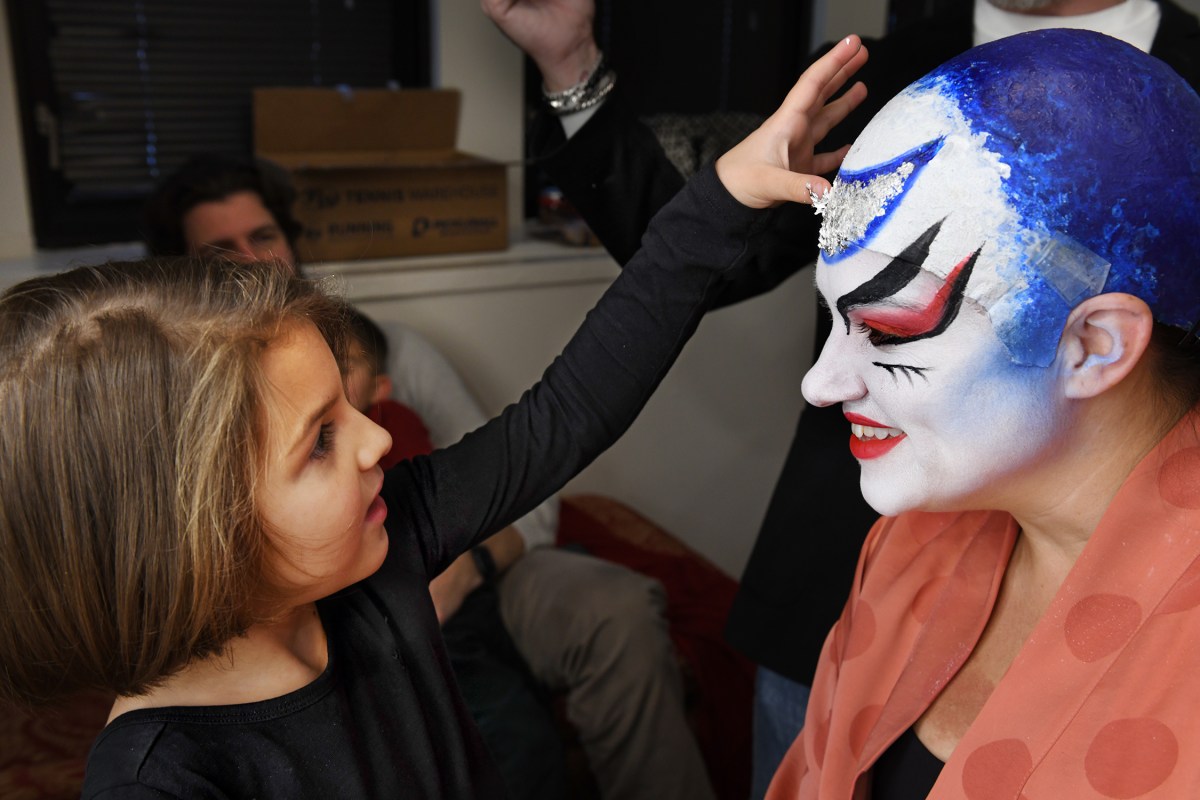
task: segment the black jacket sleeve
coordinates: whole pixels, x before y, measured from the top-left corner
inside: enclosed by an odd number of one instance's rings
[[[410,559],[411,567],[436,574],[472,543],[520,517],[569,480],[627,430],[715,299],[745,266],[750,243],[775,214],[746,208],[729,195],[710,166],[698,173],[683,191],[660,211],[644,237],[641,248],[587,316],[583,324],[536,385],[499,416],[451,447],[396,466],[384,477],[392,555],[401,558],[415,546],[420,552]]]

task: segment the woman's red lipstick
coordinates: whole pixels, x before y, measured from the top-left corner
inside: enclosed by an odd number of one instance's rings
[[[850,449],[854,457],[860,461],[878,458],[884,455],[906,438],[906,434],[884,438],[861,438],[852,432],[849,443]],[[844,415],[851,424],[878,429],[885,429],[889,427],[864,416],[844,411]]]

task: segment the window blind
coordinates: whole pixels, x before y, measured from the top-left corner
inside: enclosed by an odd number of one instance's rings
[[[39,247],[137,239],[141,205],[153,187],[194,153],[251,154],[251,90],[258,86],[382,86],[399,78],[420,85],[428,82],[428,12],[424,4],[391,0],[41,0],[32,2],[9,1],[10,29],[17,58],[30,185]]]

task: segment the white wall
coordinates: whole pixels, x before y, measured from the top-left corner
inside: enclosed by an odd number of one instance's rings
[[[479,0],[439,0],[435,16],[434,48],[436,56],[434,75],[437,86],[461,89],[463,100],[459,139],[459,148],[509,164],[509,213],[511,225],[515,228],[521,224],[523,171],[519,165],[523,151],[523,102],[522,55],[481,12]]]
[[[25,188],[26,184],[19,125],[18,104],[15,89],[6,7],[0,5],[0,259],[25,257],[33,253],[33,240],[30,215]]]
[[[814,0],[813,36],[811,44],[813,48],[823,43],[839,39],[852,33],[865,37],[880,37],[885,31],[887,0]]]

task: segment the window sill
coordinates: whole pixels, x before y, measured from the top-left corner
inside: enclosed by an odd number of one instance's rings
[[[305,268],[311,276],[333,276],[344,282],[345,297],[354,302],[474,292],[494,291],[603,282],[610,282],[618,272],[618,266],[602,248],[580,248],[541,240],[525,239],[512,242],[507,250],[443,255],[325,263]]]
[[[347,298],[352,301],[375,300],[470,292],[514,290],[521,288],[607,282],[615,277],[619,268],[603,249],[575,247],[535,239],[521,239],[512,242],[507,250],[443,255],[324,263],[307,267],[306,272],[315,277],[333,276],[342,282]],[[0,289],[5,289],[25,279],[53,274],[73,267],[113,260],[137,259],[144,255],[143,245],[135,242],[96,247],[41,251],[27,258],[0,260]]]

